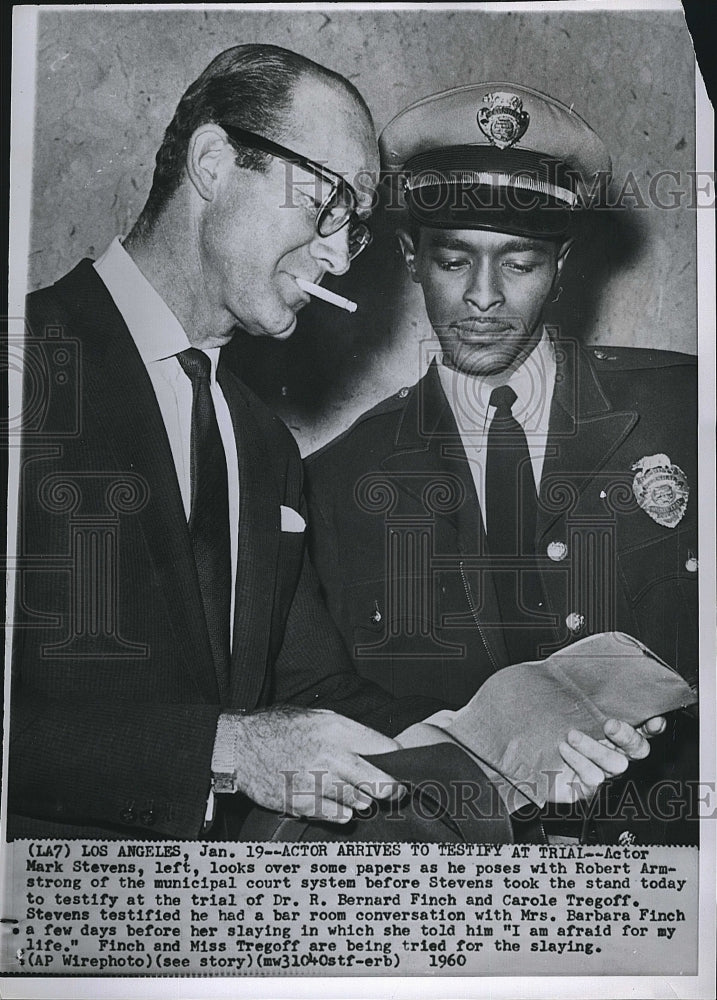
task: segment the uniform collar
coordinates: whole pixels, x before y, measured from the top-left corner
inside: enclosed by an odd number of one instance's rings
[[[536,346],[520,366],[511,372],[479,377],[455,371],[444,364],[438,364],[438,373],[443,390],[455,417],[458,427],[479,429],[485,426],[489,413],[490,394],[495,387],[508,384],[515,391],[517,398],[512,410],[513,415],[526,430],[547,432],[550,410],[555,383],[556,367],[555,349],[547,333],[544,329],[541,338]]]

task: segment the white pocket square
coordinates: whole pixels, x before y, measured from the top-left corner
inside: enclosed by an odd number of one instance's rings
[[[298,533],[299,532],[304,532],[306,525],[304,519],[297,511],[290,507],[281,505],[280,509],[281,517],[281,531]]]

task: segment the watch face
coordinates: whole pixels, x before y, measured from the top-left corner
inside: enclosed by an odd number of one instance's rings
[[[212,788],[215,794],[232,794],[237,791],[236,776],[234,772],[225,772],[223,773],[213,772],[212,779]]]

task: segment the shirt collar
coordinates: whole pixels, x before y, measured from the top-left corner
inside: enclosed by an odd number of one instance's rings
[[[121,244],[119,237],[115,237],[103,255],[95,262],[94,267],[110,293],[127,326],[145,365],[171,357],[192,346],[180,322],[156,290],[151,284]],[[212,367],[215,371],[219,348],[206,351],[212,360]]]
[[[523,424],[540,422],[547,400],[548,408],[552,397],[556,372],[556,362],[554,345],[544,329],[541,338],[535,348],[520,366],[512,372],[507,382],[516,393],[517,401],[514,405],[513,411],[517,419]]]

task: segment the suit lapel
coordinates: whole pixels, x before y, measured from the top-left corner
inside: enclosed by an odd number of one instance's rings
[[[280,508],[282,497],[271,471],[275,459],[269,453],[263,433],[253,411],[255,405],[249,392],[225,365],[220,363],[218,374],[220,384],[230,409],[237,444],[240,488],[239,534],[232,654],[230,704],[250,711],[258,704],[266,673],[280,535]]]
[[[538,546],[557,519],[566,516],[582,493],[636,424],[638,417],[634,411],[614,411],[604,394],[586,352],[574,341],[561,341],[556,345],[558,356],[557,380],[551,408],[547,450],[542,473],[536,535]]]
[[[488,570],[486,538],[473,479],[453,413],[441,385],[435,362],[409,396],[396,434],[395,449],[380,464],[393,475],[391,483],[418,503],[424,512],[430,502],[422,490],[432,481],[436,485],[435,502],[431,505],[434,527],[434,552],[439,556],[455,557],[451,571],[462,573],[461,593],[471,578],[474,582],[470,595],[471,607],[466,607],[466,620],[480,626],[482,640],[490,645],[489,652],[496,665],[509,662],[501,627],[489,627],[486,622],[500,622],[500,616],[492,575]],[[450,612],[455,616],[459,609],[451,607]],[[447,504],[442,503],[446,496],[451,498]]]
[[[144,480],[148,493],[147,502],[137,514],[149,554],[160,582],[160,592],[177,637],[177,648],[184,652],[185,665],[205,699],[216,702],[218,694],[189,534],[174,464],[164,424],[148,374],[126,326],[111,297],[89,262],[83,263],[72,274],[80,284],[73,302],[86,302],[92,307],[85,317],[82,366],[86,399],[104,431],[104,439],[120,478],[123,472],[130,472]]]
[[[428,499],[424,493],[427,483],[433,480],[438,486],[442,478],[451,501],[437,505],[436,517],[442,524],[451,526],[454,534],[461,534],[462,545],[453,545],[451,551],[476,552],[476,523],[473,517],[466,521],[466,507],[472,508],[472,514],[477,513],[477,500],[470,470],[451,409],[441,386],[436,364],[432,364],[428,371],[408,396],[397,431],[394,450],[385,457],[381,464],[384,469],[394,474],[396,488],[415,499],[424,510]]]

